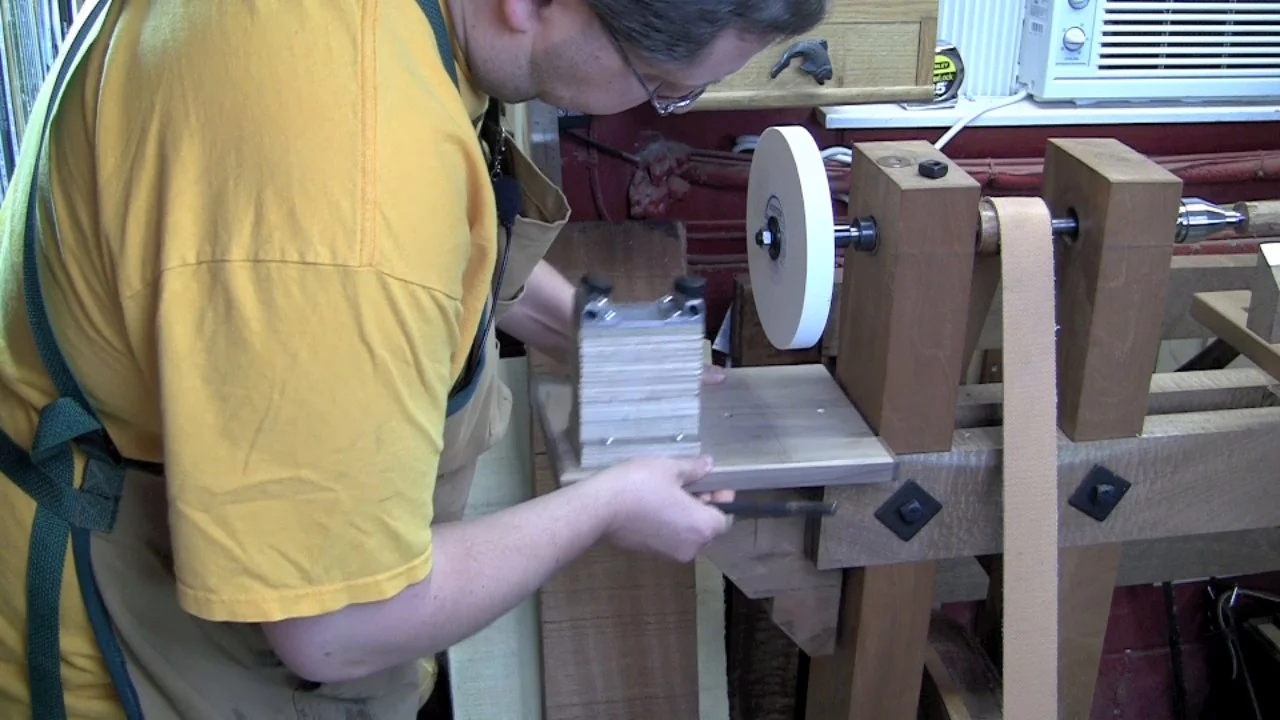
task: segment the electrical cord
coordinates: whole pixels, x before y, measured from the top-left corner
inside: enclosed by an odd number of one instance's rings
[[[1264,592],[1246,589],[1235,586],[1228,592],[1223,593],[1214,599],[1214,618],[1219,629],[1223,634],[1228,653],[1231,659],[1231,681],[1242,679],[1248,696],[1255,720],[1264,720],[1252,677],[1245,662],[1234,611],[1238,601],[1242,597],[1280,605],[1280,596]]]

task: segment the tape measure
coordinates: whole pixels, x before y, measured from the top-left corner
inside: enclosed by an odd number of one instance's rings
[[[944,102],[952,100],[958,96],[964,77],[964,66],[958,49],[950,43],[938,43],[935,50],[932,78],[934,89],[933,102]]]

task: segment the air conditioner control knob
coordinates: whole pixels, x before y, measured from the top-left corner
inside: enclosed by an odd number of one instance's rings
[[[1079,51],[1085,44],[1087,40],[1087,36],[1082,28],[1078,27],[1073,27],[1066,30],[1063,36],[1063,45],[1066,50],[1073,52]]]

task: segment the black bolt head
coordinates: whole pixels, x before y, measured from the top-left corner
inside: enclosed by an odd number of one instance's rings
[[[934,159],[927,159],[919,163],[918,168],[918,172],[921,176],[932,179],[936,179],[941,178],[947,175],[949,168],[947,163]]]
[[[1112,500],[1116,493],[1116,487],[1110,484],[1104,483],[1095,486],[1093,493],[1095,502],[1098,503],[1108,502]]]
[[[591,273],[587,273],[582,276],[581,281],[581,285],[591,297],[609,296],[612,292],[613,286],[612,282],[609,278]]]
[[[705,278],[694,276],[680,276],[674,282],[674,289],[677,294],[690,299],[704,299],[706,290],[706,282]]]
[[[914,523],[918,521],[923,514],[924,508],[918,500],[912,499],[900,507],[898,512],[903,521],[909,523]]]

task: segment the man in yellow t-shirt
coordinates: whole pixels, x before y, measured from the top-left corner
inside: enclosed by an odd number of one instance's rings
[[[460,520],[475,459],[505,433],[511,397],[495,376],[495,326],[554,356],[567,354],[573,288],[540,259],[569,214],[562,195],[497,131],[493,102],[543,101],[593,114],[614,113],[647,101],[662,115],[677,111],[774,41],[809,30],[826,11],[823,0],[87,0],[34,109],[13,183],[0,211],[0,441],[0,717],[147,718],[413,717],[425,691],[419,663],[493,622],[598,540],[687,562],[729,524],[722,514],[682,488],[707,472],[709,460],[637,459],[556,492],[482,518]]]

